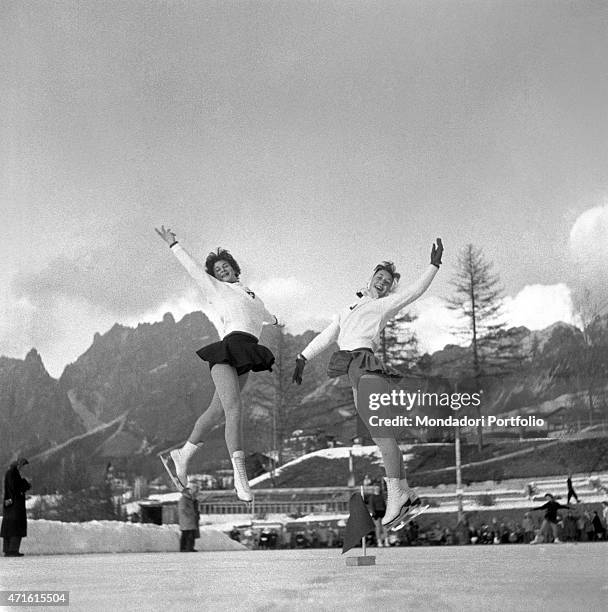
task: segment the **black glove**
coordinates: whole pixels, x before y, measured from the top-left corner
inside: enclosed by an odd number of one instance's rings
[[[293,374],[292,378],[292,382],[296,382],[299,386],[302,382],[302,375],[305,367],[306,359],[301,355],[296,356],[296,363]]]
[[[441,238],[437,238],[436,243],[437,241],[437,246],[433,244],[431,255],[431,259],[430,263],[438,268],[439,268],[442,262],[443,246]]]

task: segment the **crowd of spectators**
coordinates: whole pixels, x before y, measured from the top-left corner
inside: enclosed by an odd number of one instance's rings
[[[367,545],[381,547],[398,546],[479,545],[556,543],[565,542],[591,542],[607,540],[608,502],[604,502],[602,510],[579,510],[575,507],[558,512],[554,528],[541,512],[527,511],[516,519],[506,519],[495,515],[487,521],[469,519],[466,515],[454,525],[451,516],[447,525],[444,521],[414,520],[397,532],[389,532],[379,527],[381,520],[375,520],[376,529],[367,536]],[[341,548],[343,542],[344,522],[310,522],[299,525],[233,528],[229,536],[253,549]],[[545,506],[541,506],[537,510],[545,510]]]

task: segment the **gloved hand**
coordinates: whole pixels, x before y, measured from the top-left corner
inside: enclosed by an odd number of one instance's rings
[[[433,244],[431,255],[431,259],[430,263],[438,268],[439,268],[442,262],[443,246],[441,238],[437,238],[436,243],[437,241],[437,246]]]
[[[296,358],[296,363],[293,374],[292,378],[292,382],[296,382],[299,386],[302,382],[302,376],[305,366],[306,360],[300,353]]]

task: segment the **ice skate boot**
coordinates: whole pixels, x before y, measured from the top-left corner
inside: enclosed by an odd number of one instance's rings
[[[383,527],[391,527],[394,523],[402,518],[409,510],[411,506],[411,502],[406,491],[401,488],[398,478],[387,478],[387,505],[385,515],[382,520]]]
[[[253,495],[249,485],[245,464],[245,455],[243,451],[235,451],[231,459],[233,467],[235,492],[240,500],[249,503],[253,501]]]

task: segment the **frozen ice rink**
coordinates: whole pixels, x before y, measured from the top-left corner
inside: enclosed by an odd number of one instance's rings
[[[94,611],[99,610],[248,610],[353,610],[377,612],[383,610],[465,610],[596,611],[608,609],[608,543],[591,544],[478,546],[460,547],[368,549],[368,553],[376,556],[376,565],[369,567],[347,567],[338,549],[316,549],[285,551],[244,551],[192,553],[143,553],[36,556],[0,559],[0,585],[2,589],[65,590],[70,592],[70,610]],[[361,549],[354,549],[347,556],[361,555]]]

